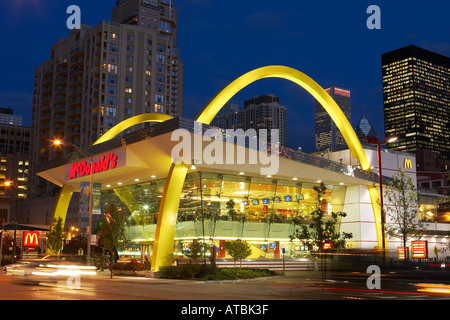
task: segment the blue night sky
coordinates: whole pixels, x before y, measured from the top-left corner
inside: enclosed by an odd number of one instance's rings
[[[352,90],[352,124],[356,125],[364,110],[374,124],[379,135],[384,137],[381,65],[381,55],[386,52],[412,44],[450,57],[450,2],[446,0],[408,1],[403,0],[389,1],[380,0],[340,1],[311,1],[289,0],[277,2],[265,0],[227,1],[199,0],[177,0],[176,4],[178,15],[178,42],[184,64],[184,116],[193,119],[206,103],[225,86],[241,75],[256,68],[268,65],[285,65],[304,72],[324,87],[333,85]],[[75,4],[81,7],[83,24],[94,25],[104,20],[109,21],[116,0],[0,0],[0,20],[2,48],[0,52],[0,106],[15,108],[16,113],[24,116],[26,126],[30,120],[34,68],[49,58],[51,45],[68,35],[66,10],[69,5]],[[264,94],[275,94],[288,109],[288,145],[295,148],[301,145],[306,152],[314,152],[314,101],[303,89],[284,79],[267,79],[256,82],[245,89],[230,101],[242,106],[245,100]],[[374,4],[381,8],[381,30],[370,30],[365,26],[370,14],[366,13],[367,7]]]

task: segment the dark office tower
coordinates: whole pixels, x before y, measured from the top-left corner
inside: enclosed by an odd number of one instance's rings
[[[371,137],[378,138],[378,135],[375,129],[375,128],[364,112],[361,118],[356,127],[355,131],[361,143],[367,143],[366,138]]]
[[[172,0],[119,0],[112,12],[112,22],[103,21],[93,27],[84,25],[78,30],[74,30],[65,38],[55,43],[51,48],[50,58],[35,69],[33,95],[32,130],[32,177],[36,177],[32,184],[33,198],[39,198],[55,195],[59,188],[35,176],[38,166],[50,160],[66,156],[76,150],[67,147],[58,149],[50,147],[50,140],[57,138],[63,139],[83,149],[89,148],[96,140],[115,125],[131,117],[145,113],[162,113],[175,117],[182,116],[183,82],[183,66],[177,45],[177,15]],[[138,125],[127,131],[139,129],[145,125]]]
[[[430,150],[438,153],[445,158],[449,158],[450,138],[449,108],[450,104],[450,58],[449,58],[412,45],[382,55],[384,103],[385,136],[396,134],[400,138],[395,142],[387,145],[387,148],[409,152],[421,150]]]
[[[315,101],[315,129],[316,151],[323,151],[327,150],[332,151],[336,151],[348,148],[346,143],[341,133],[329,115],[319,102]],[[334,86],[331,86],[326,90],[335,101],[350,122],[351,122],[351,93],[349,90],[338,88]]]

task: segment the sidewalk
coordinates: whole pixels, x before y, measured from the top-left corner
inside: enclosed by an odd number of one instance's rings
[[[141,282],[157,283],[161,284],[162,283],[201,283],[204,282],[200,280],[178,279],[171,279],[153,278],[149,278],[142,276],[135,276],[117,275],[113,275],[111,279],[111,274],[109,270],[101,271],[97,270],[96,275],[90,276],[84,276],[88,279],[104,281],[117,281],[136,282],[143,283]]]
[[[96,276],[86,276],[87,278],[95,280],[108,281],[116,281],[137,282],[141,283],[145,282],[163,284],[163,283],[172,284],[193,283],[218,282],[242,282],[259,281],[262,279],[283,278],[298,277],[302,277],[306,279],[316,279],[321,277],[321,273],[313,271],[288,271],[283,275],[279,276],[258,278],[248,279],[224,280],[210,280],[206,281],[201,279],[176,279],[154,278],[139,276],[113,275],[112,279],[110,273],[109,269],[104,271],[97,271]]]

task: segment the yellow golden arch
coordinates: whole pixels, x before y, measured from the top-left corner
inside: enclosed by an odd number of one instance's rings
[[[256,81],[266,78],[282,78],[294,82],[306,90],[321,104],[331,117],[342,134],[353,156],[359,160],[361,166],[364,170],[371,171],[370,164],[360,142],[347,118],[337,104],[325,90],[312,79],[300,71],[284,66],[267,66],[248,72],[231,83],[220,92],[204,107],[195,120],[205,124],[210,124],[222,107],[235,95],[247,86]],[[188,170],[186,163],[177,164],[173,163],[169,172],[163,194],[158,217],[152,261],[152,271],[158,271],[163,265],[170,265],[173,251],[177,217],[182,189]],[[100,138],[95,144],[108,141],[127,128],[145,122],[163,122],[173,117],[157,114],[144,114],[127,120],[117,125]],[[368,187],[373,209],[376,227],[378,247],[383,247],[383,238],[381,224],[381,209],[379,205],[379,194],[376,188]],[[54,212],[53,219],[61,216],[64,221],[73,191],[65,184],[62,189]]]

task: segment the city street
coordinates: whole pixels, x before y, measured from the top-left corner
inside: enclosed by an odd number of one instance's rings
[[[366,276],[356,274],[337,276],[330,280],[322,280],[320,276],[311,272],[306,272],[302,275],[234,281],[208,281],[153,279],[138,277],[124,277],[115,276],[110,280],[108,272],[104,272],[94,277],[81,279],[78,289],[70,289],[65,281],[60,281],[54,284],[27,284],[16,282],[9,276],[5,274],[0,274],[0,300],[178,300],[199,301],[203,300],[236,301],[305,300],[450,300],[450,288],[449,281],[419,279],[400,279],[393,276],[382,276],[380,289],[371,290],[366,287]]]

